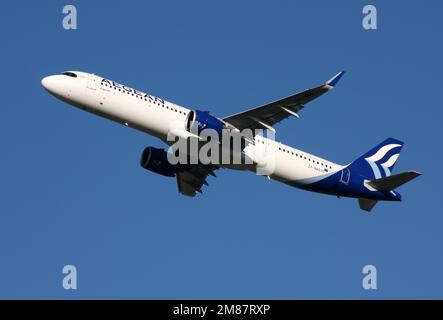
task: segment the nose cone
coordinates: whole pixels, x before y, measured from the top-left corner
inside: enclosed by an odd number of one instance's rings
[[[42,86],[49,92],[51,93],[55,93],[57,89],[57,82],[55,78],[57,78],[54,76],[46,76],[48,77],[44,77],[41,81]]]

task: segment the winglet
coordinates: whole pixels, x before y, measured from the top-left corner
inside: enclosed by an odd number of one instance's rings
[[[325,83],[328,85],[332,87],[334,87],[338,82],[345,72],[346,71],[341,71]]]
[[[414,171],[408,171],[401,173],[392,175],[385,177],[372,180],[368,182],[369,185],[381,191],[390,191],[395,189],[400,186],[421,175],[421,173]]]

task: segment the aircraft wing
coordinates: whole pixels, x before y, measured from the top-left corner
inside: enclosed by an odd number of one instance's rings
[[[251,129],[268,129],[275,131],[272,127],[281,121],[291,116],[299,117],[298,112],[303,109],[305,104],[317,98],[332,89],[337,83],[344,73],[343,70],[324,84],[287,97],[258,107],[242,112],[224,118],[222,119],[240,130],[248,128]]]
[[[204,185],[208,186],[206,179],[209,175],[215,176],[214,172],[219,166],[211,165],[196,164],[192,165],[192,164],[186,168],[179,171],[176,176],[179,192],[187,196],[194,197],[197,192],[202,193],[201,189]]]

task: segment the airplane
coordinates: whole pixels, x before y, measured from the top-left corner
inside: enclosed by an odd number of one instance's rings
[[[162,175],[176,178],[179,192],[192,197],[201,192],[203,185],[207,186],[207,176],[215,176],[215,171],[222,168],[250,171],[256,171],[263,163],[263,158],[258,157],[254,158],[252,150],[265,147],[265,153],[273,151],[273,170],[266,177],[308,191],[342,197],[357,198],[361,209],[370,212],[378,201],[401,201],[402,197],[395,189],[420,175],[418,171],[409,171],[397,174],[391,174],[404,143],[394,138],[388,138],[349,164],[341,165],[314,155],[275,141],[262,135],[257,134],[240,148],[241,156],[252,161],[252,165],[236,165],[217,163],[172,164],[169,160],[167,150],[153,147],[146,147],[142,153],[140,163],[143,168]],[[202,128],[213,129],[218,135],[224,130],[239,132],[244,129],[275,131],[274,126],[289,117],[299,118],[299,112],[304,109],[306,104],[334,88],[345,72],[340,72],[323,84],[255,108],[222,118],[213,116],[208,112],[195,109],[189,109],[94,74],[80,71],[67,71],[45,77],[40,81],[44,89],[57,98],[73,106],[151,135],[160,139],[168,145],[173,143],[167,138],[172,132],[176,136],[188,139],[197,136],[191,133],[191,128],[197,127],[199,133]]]

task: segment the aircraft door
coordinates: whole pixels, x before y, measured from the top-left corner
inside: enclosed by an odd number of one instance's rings
[[[92,90],[96,90],[97,84],[97,77],[93,74],[89,74],[88,77],[87,88]]]
[[[347,168],[345,168],[342,170],[340,182],[346,184],[348,184],[350,179],[350,170]]]

